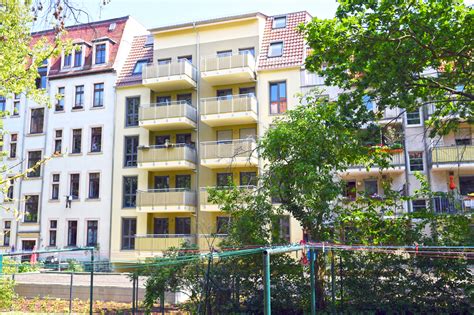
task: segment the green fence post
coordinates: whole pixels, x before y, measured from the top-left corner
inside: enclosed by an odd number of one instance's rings
[[[270,279],[270,253],[269,253],[265,251],[263,252],[264,264],[264,314],[267,315],[271,315],[271,300]]]
[[[315,315],[316,313],[316,296],[315,277],[315,266],[314,264],[316,259],[317,251],[313,249],[310,249],[310,275],[311,295],[311,315]]]
[[[336,314],[335,295],[335,266],[334,251],[335,250],[331,249],[331,289],[332,307],[332,313],[335,314]]]
[[[90,279],[90,315],[94,314],[93,313],[93,286],[94,268],[94,249],[91,249],[91,260]]]
[[[0,274],[3,274],[3,255],[0,254]]]

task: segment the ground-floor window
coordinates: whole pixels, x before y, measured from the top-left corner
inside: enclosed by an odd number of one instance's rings
[[[474,176],[461,176],[459,177],[460,189],[460,194],[465,196],[471,193],[474,193]]]

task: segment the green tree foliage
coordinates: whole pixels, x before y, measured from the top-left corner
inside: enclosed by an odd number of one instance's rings
[[[435,109],[431,121],[434,131],[445,132],[455,127],[460,119],[474,120],[473,104],[474,98],[472,77],[473,71],[474,10],[459,0],[398,1],[386,0],[338,0],[339,6],[334,19],[324,19],[314,18],[312,22],[301,28],[312,51],[306,61],[306,68],[326,77],[326,85],[338,86],[348,92],[339,99],[339,104],[350,109],[356,119],[364,110],[363,96],[367,95],[377,102],[379,109],[399,107],[408,110],[414,110],[422,103],[431,103]],[[448,121],[441,117],[452,117]]]

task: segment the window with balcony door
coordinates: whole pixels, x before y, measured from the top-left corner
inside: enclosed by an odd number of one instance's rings
[[[180,102],[185,102],[190,105],[192,105],[192,95],[191,93],[188,93],[184,94],[178,94],[177,97],[177,101]]]
[[[169,219],[167,218],[154,218],[153,233],[157,235],[165,235],[169,234]]]
[[[251,47],[247,48],[239,48],[239,54],[242,55],[250,55],[255,56],[255,49],[254,47]]]
[[[227,187],[233,183],[233,174],[231,173],[217,173],[216,182],[216,186],[219,187]]]
[[[139,136],[125,136],[124,145],[125,150],[124,155],[124,167],[136,167],[137,165],[138,148],[139,140]]]
[[[171,102],[171,96],[166,95],[168,96],[157,96],[156,99],[157,106],[165,106],[170,104]]]
[[[185,134],[176,134],[176,143],[179,144],[185,144],[189,146],[194,147],[194,142],[192,141],[192,137],[191,133],[187,133]]]
[[[124,250],[131,250],[135,249],[135,245],[136,225],[137,225],[136,218],[122,218],[122,232],[121,249]]]
[[[162,191],[166,191],[169,189],[170,185],[169,176],[154,176],[154,189]]]
[[[268,57],[281,57],[283,54],[283,42],[281,41],[279,42],[275,42],[270,44],[268,53]]]
[[[270,114],[278,114],[285,113],[287,109],[287,98],[286,85],[286,81],[281,81],[283,82],[278,82],[270,83]]]
[[[216,52],[217,57],[222,58],[220,57],[225,57],[232,56],[232,50],[226,50],[222,51],[217,51],[217,54]]]
[[[126,100],[126,124],[125,122],[126,127],[133,127],[138,126],[139,114],[140,101],[140,97],[127,97]]]
[[[191,218],[189,217],[179,217],[175,219],[175,225],[176,223],[175,230],[175,234],[183,235],[187,235],[191,234]]]
[[[160,135],[155,137],[155,145],[164,145],[168,142],[169,144],[171,139],[170,135]]]
[[[232,89],[220,89],[216,91],[216,95],[219,100],[228,100],[232,99],[233,91]]]
[[[233,135],[233,131],[231,130],[220,130],[218,131],[217,132],[217,143],[220,144],[227,144],[232,143]]]
[[[255,172],[240,172],[240,186],[256,186],[257,184],[257,173]]]
[[[230,217],[218,216],[216,219],[216,233],[219,234],[228,234],[230,222]]]
[[[188,190],[192,189],[191,188],[191,175],[176,175],[175,180],[175,184],[177,189]]]

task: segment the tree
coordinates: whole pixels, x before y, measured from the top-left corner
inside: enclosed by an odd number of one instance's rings
[[[342,0],[333,19],[324,19],[314,18],[312,22],[301,28],[312,51],[306,61],[306,68],[326,78],[326,85],[338,86],[348,92],[339,101],[340,106],[345,106],[355,113],[354,119],[364,110],[364,95],[368,96],[377,103],[379,109],[398,107],[408,111],[416,110],[421,104],[432,104],[433,115],[430,121],[435,132],[445,133],[457,126],[457,122],[462,119],[474,122],[474,107],[473,74],[474,10],[459,0],[398,1],[386,0]],[[442,117],[452,117],[447,121]]]

